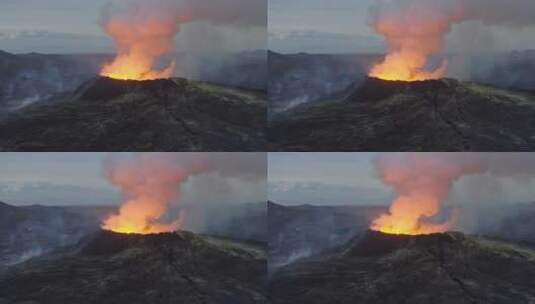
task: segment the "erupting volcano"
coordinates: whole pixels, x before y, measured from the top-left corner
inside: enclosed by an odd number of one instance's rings
[[[438,54],[443,50],[445,35],[450,32],[453,24],[461,20],[463,9],[459,4],[443,9],[437,8],[437,4],[432,2],[412,1],[403,1],[403,4],[395,3],[384,4],[373,11],[373,26],[375,30],[386,38],[389,51],[383,62],[374,66],[369,73],[370,76],[385,80],[402,81],[418,81],[442,78],[447,73],[448,60],[443,60],[441,64],[434,69],[428,70],[430,56]]]
[[[189,168],[181,166],[162,155],[156,156],[146,156],[109,164],[108,169],[108,177],[112,183],[120,188],[125,199],[121,206],[118,214],[108,217],[102,224],[103,229],[121,233],[150,234],[175,231],[181,227],[183,213],[178,219],[168,222],[163,220],[172,201],[178,198],[180,186],[190,176],[199,170],[194,165]]]
[[[112,37],[117,49],[118,54],[114,61],[104,66],[101,72],[101,76],[125,80],[150,80],[168,78],[173,76],[177,64],[173,60],[166,68],[159,70],[155,68],[161,57],[170,53],[173,48],[174,38],[180,28],[177,18],[171,9],[167,10],[162,4],[151,7],[145,4],[139,3],[127,9],[125,13],[107,12],[104,17],[102,24],[107,34]]]
[[[377,161],[377,169],[383,182],[393,187],[396,192],[396,197],[390,207],[389,212],[378,217],[372,224],[372,229],[383,233],[413,235],[438,233],[450,230],[456,221],[455,211],[445,220],[437,222],[436,217],[442,215],[444,202],[455,181],[465,175],[478,173],[482,170],[480,162],[470,156],[458,158],[454,155],[442,154],[433,155],[419,154],[393,154],[391,155],[382,155]]]

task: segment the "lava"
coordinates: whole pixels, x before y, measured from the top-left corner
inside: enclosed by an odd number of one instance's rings
[[[479,173],[482,169],[480,161],[471,155],[439,154],[413,153],[403,154],[383,154],[377,160],[376,166],[383,183],[394,188],[396,195],[387,213],[381,215],[373,221],[370,229],[390,234],[420,235],[444,232],[451,229],[457,220],[456,212],[452,212],[446,220],[439,221],[435,219],[444,212],[443,205],[455,181],[466,175]]]
[[[452,25],[462,19],[462,5],[443,7],[433,2],[413,1],[391,2],[387,3],[383,2],[373,10],[374,15],[372,21],[375,31],[385,37],[388,47],[388,53],[383,61],[372,68],[369,75],[380,79],[396,81],[420,81],[441,78],[447,73],[448,61],[444,59],[438,67],[428,70],[430,63],[430,56],[440,53],[444,47],[445,35],[451,31]]]
[[[173,76],[177,63],[173,60],[166,68],[159,70],[154,67],[163,56],[169,54],[173,48],[175,35],[179,32],[180,27],[177,18],[173,13],[166,11],[164,7],[150,7],[145,4],[139,4],[122,13],[110,12],[103,19],[103,26],[107,34],[111,36],[117,49],[118,53],[114,61],[104,66],[101,72],[101,76],[125,80],[149,80],[169,78]]]
[[[121,233],[149,234],[175,231],[180,228],[183,221],[182,216],[170,222],[163,220],[172,202],[179,198],[181,184],[196,171],[178,164],[172,160],[158,154],[154,156],[142,156],[111,163],[107,165],[108,177],[110,181],[121,189],[124,199],[118,213],[108,217],[102,224],[103,229]]]

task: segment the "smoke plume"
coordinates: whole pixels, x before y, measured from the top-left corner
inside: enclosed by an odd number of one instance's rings
[[[444,50],[446,35],[451,32],[454,25],[469,21],[478,21],[487,25],[497,25],[517,27],[535,25],[535,3],[530,0],[501,1],[497,0],[386,0],[378,0],[371,9],[371,24],[376,32],[384,36],[388,45],[388,53],[384,61],[372,68],[369,75],[388,80],[398,80],[413,81],[440,78],[446,74],[448,62],[444,60],[439,67],[429,70],[429,57],[438,54]]]
[[[450,212],[449,216],[444,220],[437,222],[437,218],[445,212],[444,203],[451,191],[454,184],[463,177],[474,175],[485,175],[523,179],[535,177],[535,155],[531,153],[401,153],[399,154],[381,154],[376,161],[377,172],[383,183],[393,188],[396,194],[388,213],[380,216],[372,223],[372,229],[394,234],[425,234],[446,231],[456,226],[457,217],[455,212]]]
[[[124,233],[155,233],[171,231],[178,229],[181,223],[181,219],[165,224],[159,222],[166,212],[171,202],[180,195],[180,186],[191,176],[206,170],[204,165],[200,162],[195,162],[191,164],[181,164],[174,162],[168,157],[162,156],[141,156],[137,158],[111,162],[107,164],[107,176],[111,183],[120,188],[124,198],[118,214],[112,216],[105,220],[102,228]]]
[[[104,66],[101,74],[112,78],[144,80],[170,77],[175,73],[176,62],[172,61],[167,67],[159,70],[155,68],[161,58],[173,50],[175,37],[180,31],[182,25],[194,22],[205,22],[220,26],[266,26],[266,1],[258,0],[220,0],[215,3],[211,1],[183,0],[156,0],[152,1],[136,0],[110,2],[104,10],[101,20],[101,24],[107,34],[112,37],[117,49],[118,55],[112,63]]]
[[[215,174],[219,178],[225,178],[243,180],[259,180],[265,178],[265,164],[257,154],[251,153],[228,154],[222,153],[153,153],[151,154],[141,154],[126,158],[112,159],[106,162],[105,166],[106,174],[110,182],[121,190],[124,198],[118,213],[107,218],[102,225],[104,229],[125,233],[139,233],[144,234],[166,232],[180,229],[184,221],[184,213],[179,214],[178,219],[169,219],[167,214],[171,204],[181,200],[182,188],[187,181],[193,177],[211,173]]]

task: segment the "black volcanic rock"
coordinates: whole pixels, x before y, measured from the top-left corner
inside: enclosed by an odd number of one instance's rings
[[[412,82],[390,81],[368,78],[342,100],[333,101],[301,106],[280,115],[271,121],[268,134],[270,144],[273,150],[300,151],[531,151],[535,149],[535,93],[501,90],[486,86],[449,79]]]
[[[417,236],[391,235],[370,231],[367,235],[346,245],[337,251],[325,256],[301,261],[281,269],[271,277],[269,289],[276,303],[308,304],[333,303],[389,304],[400,303],[422,304],[479,303],[491,304],[506,303],[530,303],[535,296],[535,251],[518,245],[477,237],[468,236],[455,232]]]
[[[459,84],[459,82],[453,79],[441,79],[437,80],[415,81],[411,82],[403,81],[387,81],[372,77],[368,77],[347,99],[349,101],[370,102],[374,102],[407,92],[417,92],[424,93],[445,89],[455,89]]]
[[[120,234],[106,231],[102,231],[83,240],[77,245],[10,268],[4,276],[0,276],[0,303],[37,303],[41,304],[64,303],[114,303],[142,304],[149,303],[175,303],[232,304],[267,303],[265,291],[265,275],[266,271],[265,248],[255,244],[234,242],[229,240],[197,235],[187,232],[166,233],[150,235]]]
[[[87,233],[99,229],[100,221],[92,216],[77,212],[73,209],[60,207],[27,206],[21,207],[13,206],[0,202],[0,273],[7,267],[27,260],[33,257],[50,252],[60,247],[73,244],[77,242]]]
[[[265,94],[261,92],[230,88],[182,79],[173,79],[146,81],[124,81],[100,77],[91,80],[80,87],[67,99],[48,104],[34,105],[12,114],[6,119],[0,122],[0,150],[15,151],[263,151],[266,145],[264,134],[266,115]]]
[[[85,83],[74,92],[74,99],[79,100],[91,100],[95,101],[104,100],[112,100],[120,97],[126,94],[144,93],[145,92],[161,98],[166,97],[162,94],[174,92],[182,88],[187,84],[187,80],[183,79],[176,79],[176,82],[170,79],[163,79],[139,81],[133,80],[119,80],[106,77],[99,77]]]

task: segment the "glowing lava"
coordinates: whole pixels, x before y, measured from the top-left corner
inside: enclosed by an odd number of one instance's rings
[[[120,208],[118,214],[112,215],[105,220],[102,225],[103,229],[121,233],[132,233],[145,234],[169,232],[179,229],[182,223],[181,217],[171,222],[163,220],[172,201],[178,198],[180,185],[190,176],[190,172],[163,156],[157,155],[155,156],[145,156],[122,160],[107,165],[108,177],[111,182],[120,188],[125,199]]]
[[[170,232],[178,230],[181,225],[182,219],[179,219],[169,224],[164,224],[156,222],[167,212],[167,207],[163,204],[150,198],[139,198],[126,202],[120,209],[119,214],[111,216],[105,220],[102,226],[103,229],[121,233],[151,234],[156,233]]]
[[[389,214],[384,214],[377,218],[373,223],[371,229],[385,233],[392,234],[414,235],[438,233],[449,230],[452,222],[451,218],[447,223],[437,224],[426,222],[425,219],[435,216],[441,212],[441,203],[435,198],[431,196],[426,197],[425,195],[417,198],[413,195],[403,196],[396,199],[389,210]]]
[[[159,70],[154,67],[163,56],[170,53],[173,48],[175,35],[179,32],[179,26],[177,18],[163,7],[155,6],[151,7],[148,3],[140,3],[135,6],[130,7],[124,12],[109,12],[104,16],[102,24],[107,34],[112,37],[118,52],[117,56],[113,62],[104,66],[101,72],[101,76],[126,80],[152,80],[172,77],[176,67],[176,62],[172,61],[166,68]]]
[[[478,173],[482,170],[480,161],[474,156],[470,154],[412,153],[401,153],[399,154],[383,154],[377,159],[376,166],[383,183],[392,187],[396,191],[396,196],[390,207],[389,212],[381,215],[373,221],[370,229],[386,233],[413,235],[443,232],[450,230],[457,220],[456,212],[452,212],[446,220],[437,221],[436,217],[443,214],[443,205],[455,181],[466,175]]]
[[[450,32],[453,24],[461,19],[462,13],[462,6],[454,6],[443,7],[433,1],[378,1],[373,11],[372,21],[375,31],[385,37],[388,45],[388,53],[383,61],[372,68],[369,75],[373,77],[388,80],[411,81],[418,81],[441,78],[446,74],[448,63],[446,59],[436,68],[428,70],[430,56],[440,53],[444,47],[445,35]]]
[[[437,79],[441,78],[447,73],[447,61],[445,60],[439,68],[433,71],[424,71],[423,68],[427,63],[427,59],[425,55],[421,54],[408,52],[408,53],[395,52],[386,56],[384,62],[372,68],[368,76],[370,76],[385,80],[394,81],[419,81]]]

